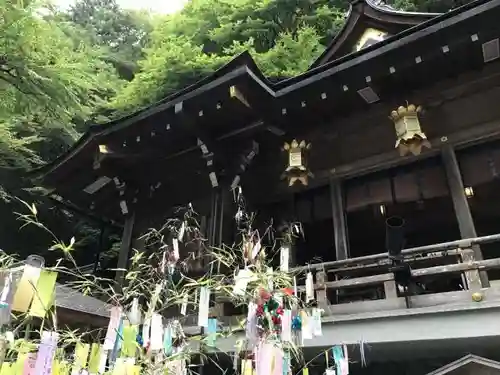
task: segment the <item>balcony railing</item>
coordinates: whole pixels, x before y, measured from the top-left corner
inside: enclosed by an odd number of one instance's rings
[[[394,274],[389,271],[392,264],[387,253],[377,254],[343,260],[308,265],[294,268],[290,271],[297,275],[299,281],[308,272],[313,272],[315,277],[314,287],[318,306],[324,308],[326,316],[338,316],[399,309],[428,307],[447,304],[472,303],[473,299],[485,301],[496,300],[500,302],[500,289],[491,288],[487,285],[481,285],[479,272],[500,268],[500,257],[486,260],[475,260],[473,247],[500,241],[500,234],[486,236],[406,249],[402,251],[403,261],[411,266],[411,281],[425,283],[440,276],[449,277],[454,274],[461,278],[461,289],[443,292],[421,290],[405,292],[395,282]],[[225,322],[236,321],[236,317],[229,317],[224,306],[229,303],[222,298],[217,300],[212,312]],[[299,282],[298,288],[299,294],[305,291],[305,286]],[[355,290],[365,290],[356,296]]]

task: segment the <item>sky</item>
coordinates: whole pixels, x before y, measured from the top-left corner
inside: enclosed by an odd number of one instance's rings
[[[188,0],[117,0],[117,3],[124,8],[131,9],[137,9],[135,10],[146,9],[151,10],[160,13],[164,13],[166,14],[175,12],[181,9],[186,4]],[[74,0],[55,0],[55,3],[62,8],[65,8],[75,2]]]

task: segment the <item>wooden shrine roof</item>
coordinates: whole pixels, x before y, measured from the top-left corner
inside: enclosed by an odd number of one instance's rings
[[[362,45],[357,45],[363,37],[363,34],[370,31],[380,31],[382,39],[392,36],[440,15],[439,13],[430,13],[406,12],[397,10],[379,0],[354,0],[350,5],[346,20],[342,28],[319,58],[312,64],[310,69],[313,69],[364,47],[364,44],[369,45],[368,40],[361,41]],[[373,39],[372,43],[378,41]]]
[[[286,140],[325,124],[331,124],[335,119],[368,110],[376,103],[399,106],[410,92],[471,70],[482,69],[485,63],[482,44],[496,40],[500,35],[500,0],[478,0],[441,15],[404,15],[399,12],[376,10],[397,21],[411,17],[410,26],[375,43],[337,58],[344,45],[354,38],[347,25],[341,33],[343,39],[333,43],[323,60],[335,58],[296,77],[275,83],[268,81],[248,53],[243,53],[210,76],[141,111],[101,126],[94,126],[66,153],[53,162],[34,172],[44,186],[51,189],[55,198],[96,216],[122,222],[123,216],[119,203],[126,200],[129,208],[133,206],[147,210],[188,202],[207,195],[212,186],[207,171],[214,169],[229,178],[240,163],[239,154],[257,140],[263,149],[277,149]],[[373,4],[367,2],[363,9],[376,9]],[[106,146],[106,154],[99,153],[99,146]],[[411,26],[417,19],[424,22]],[[127,187],[125,191],[118,189],[119,185]]]

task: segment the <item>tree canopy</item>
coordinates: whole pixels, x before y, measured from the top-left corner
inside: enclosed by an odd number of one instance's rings
[[[69,9],[61,10],[36,0],[0,0],[0,88],[2,96],[0,104],[0,215],[4,228],[0,233],[0,248],[23,249],[25,255],[38,249],[34,244],[38,239],[18,236],[13,230],[17,225],[14,220],[15,201],[8,197],[22,195],[31,199],[21,188],[30,187],[22,177],[29,170],[52,160],[69,148],[91,124],[105,122],[150,104],[206,76],[241,52],[249,51],[263,72],[271,79],[287,78],[304,72],[332,39],[342,26],[348,6],[348,0],[191,0],[181,12],[166,15],[122,9],[115,0],[78,0]],[[76,216],[58,211],[46,204],[48,220],[64,224],[61,228],[68,231],[80,230],[91,238],[85,246],[96,247],[96,231],[82,225]],[[392,6],[411,10],[442,11],[454,6],[451,2],[432,0],[397,0]]]

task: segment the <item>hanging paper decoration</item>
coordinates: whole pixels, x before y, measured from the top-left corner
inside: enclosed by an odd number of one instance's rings
[[[282,341],[287,342],[292,340],[292,311],[287,309],[288,310],[284,310],[282,318],[282,326],[281,337]]]
[[[289,264],[290,248],[287,244],[286,246],[282,246],[280,249],[280,270],[283,272],[288,272],[289,270]]]
[[[35,375],[50,375],[51,373],[53,360],[57,345],[58,336],[57,332],[43,331],[36,360],[34,370]]]
[[[110,318],[108,325],[107,331],[104,343],[104,350],[111,350],[114,348],[117,335],[117,331],[119,327],[121,321],[122,309],[118,306],[111,307]]]
[[[300,315],[301,315],[302,325],[301,333],[302,337],[302,340],[311,339],[313,338],[312,330],[311,321],[310,317],[306,311],[302,311]]]
[[[163,350],[164,354],[168,356],[172,354],[173,348],[173,336],[172,327],[169,323],[165,328],[164,330],[163,341]]]
[[[322,314],[322,310],[318,308],[313,308],[312,310],[312,314],[311,318],[312,322],[312,332],[314,336],[322,336],[322,322],[321,318]]]
[[[90,346],[89,344],[84,344],[80,342],[76,344],[74,356],[74,362],[71,373],[73,375],[78,375],[81,370],[82,369],[86,367],[89,354]]]
[[[314,300],[314,285],[313,276],[311,272],[308,272],[306,276],[306,302],[310,302],[310,301]]]
[[[199,308],[198,319],[198,326],[203,327],[208,327],[209,305],[210,295],[210,291],[207,287],[202,287],[200,290]]]
[[[121,349],[121,357],[135,357],[137,350],[136,339],[138,331],[138,325],[125,324],[123,327],[122,338],[123,336],[123,341]]]
[[[207,346],[211,347],[215,347],[216,336],[217,332],[217,319],[215,318],[211,318],[208,320],[207,335],[208,333],[207,340]]]
[[[102,352],[100,344],[95,343],[91,345],[90,354],[88,362],[88,370],[90,374],[95,374],[99,373],[99,369],[101,360],[101,352]]]
[[[46,270],[42,270],[38,279],[33,299],[29,313],[30,316],[43,318],[48,310],[52,307],[54,297],[56,281],[58,275],[57,272],[50,271]]]
[[[181,315],[185,316],[187,314],[188,296],[187,294],[183,296],[183,299],[180,312],[181,314]]]
[[[139,305],[139,301],[138,298],[134,298],[132,301],[131,307],[127,317],[131,325],[137,325],[141,324],[141,320],[142,318],[140,309]]]
[[[163,349],[164,343],[163,332],[164,334],[163,317],[159,314],[153,313],[151,320],[151,327],[150,342],[149,349],[154,351]]]
[[[30,265],[25,265],[24,268],[23,274],[18,284],[18,286],[13,299],[12,308],[13,311],[22,312],[24,313],[28,311],[35,293],[35,287],[37,284],[41,272],[41,268]]]
[[[349,371],[348,359],[344,352],[344,346],[337,345],[332,348],[333,359],[334,359],[336,371],[337,375],[348,375]]]

